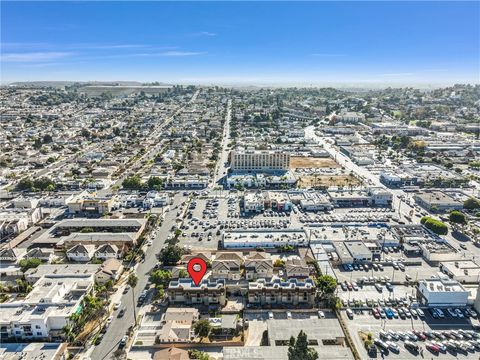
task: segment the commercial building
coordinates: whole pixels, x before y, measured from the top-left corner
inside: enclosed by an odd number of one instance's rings
[[[317,211],[332,210],[333,206],[326,196],[319,192],[313,191],[289,191],[288,194],[291,202],[296,205],[300,207],[305,211]]]
[[[393,197],[392,192],[381,188],[376,187],[372,188],[368,188],[363,190],[330,190],[328,193],[332,203],[340,207],[370,206],[391,206]]]
[[[231,171],[236,172],[264,172],[287,171],[290,166],[290,154],[282,151],[252,150],[237,149],[232,151],[230,155]]]
[[[423,191],[415,194],[414,199],[418,205],[429,211],[434,212],[449,212],[453,210],[463,210],[463,203],[455,199],[446,193],[441,191],[435,190],[429,191]]]
[[[461,283],[480,284],[480,267],[474,261],[470,260],[459,260],[457,261],[442,262],[440,265],[441,270],[448,275],[453,279]]]
[[[396,171],[395,173],[387,172],[380,172],[380,182],[385,185],[391,187],[416,186],[418,181],[416,177],[409,174],[403,173]]]
[[[342,264],[361,263],[367,263],[373,261],[373,254],[369,247],[368,247],[361,241],[346,241],[342,242],[334,242],[334,246],[339,260]]]
[[[458,281],[446,278],[438,277],[436,278],[432,278],[419,281],[417,288],[417,293],[419,300],[422,304],[434,307],[438,306],[459,307],[466,306],[468,301],[469,293]]]
[[[265,201],[265,205],[266,207],[276,211],[290,211],[291,209],[291,203],[288,196],[285,192],[277,191],[268,191],[266,194]]]
[[[253,213],[251,212],[259,213],[263,212],[265,207],[265,200],[263,194],[259,192],[247,192],[244,196],[243,208],[246,213]]]
[[[89,194],[83,194],[72,200],[67,203],[68,209],[69,214],[95,215],[102,215],[108,213],[112,210],[113,204],[113,199],[93,196]]]
[[[335,118],[336,122],[341,122],[345,124],[356,124],[365,120],[365,116],[363,113],[355,112],[340,112],[340,114],[336,115]]]

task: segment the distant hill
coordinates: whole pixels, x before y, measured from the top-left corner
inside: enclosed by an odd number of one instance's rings
[[[14,87],[45,87],[62,88],[66,86],[71,86],[75,84],[85,85],[92,85],[115,86],[141,86],[142,84],[141,82],[131,81],[90,81],[86,82],[74,81],[34,81],[30,82],[17,82],[11,83],[7,86]]]

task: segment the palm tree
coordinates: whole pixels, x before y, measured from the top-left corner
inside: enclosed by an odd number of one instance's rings
[[[131,287],[132,291],[133,309],[134,314],[134,318],[135,326],[137,326],[137,316],[136,312],[135,299],[134,290],[138,282],[138,278],[135,273],[131,273],[133,274],[130,274],[127,280],[127,284]]]

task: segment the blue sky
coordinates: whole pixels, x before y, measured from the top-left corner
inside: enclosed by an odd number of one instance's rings
[[[34,80],[128,80],[191,83],[298,84],[359,83],[414,84],[468,82],[479,83],[480,51],[480,2],[173,2],[9,2],[1,1],[1,78],[2,82]]]

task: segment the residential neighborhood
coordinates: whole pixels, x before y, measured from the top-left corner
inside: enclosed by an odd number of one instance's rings
[[[387,349],[391,358],[416,358],[415,352],[398,348],[394,341],[417,338],[418,354],[424,349],[443,358],[479,350],[480,276],[480,177],[478,135],[479,87],[462,85],[430,91],[397,89],[395,105],[388,101],[394,90],[357,92],[329,89],[276,89],[242,90],[217,87],[126,85],[106,85],[100,88],[77,83],[66,86],[40,86],[12,85],[2,88],[0,179],[1,282],[0,325],[4,352],[10,342],[43,343],[71,358],[188,359],[203,356],[213,359],[287,358],[289,339],[303,331],[320,359],[365,359]],[[196,285],[186,269],[190,259],[201,259],[207,266],[202,280]],[[435,352],[433,345],[448,350]]]

